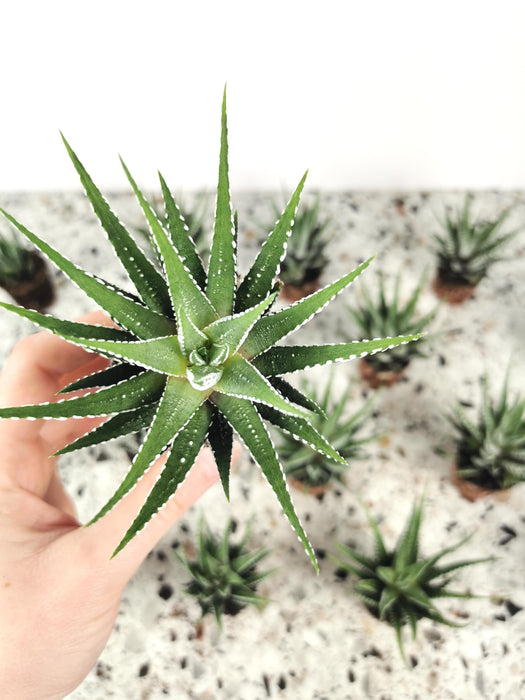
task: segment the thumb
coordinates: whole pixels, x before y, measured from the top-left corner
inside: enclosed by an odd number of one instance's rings
[[[202,448],[194,465],[181,485],[165,505],[160,509],[140,532],[111,560],[111,555],[141,508],[160,473],[167,456],[159,458],[132,490],[110,511],[99,520],[84,530],[84,534],[91,553],[102,567],[106,565],[114,583],[123,587],[158,541],[185,512],[218,480],[219,476],[213,455],[209,448]],[[240,449],[236,447],[234,453],[234,461]]]

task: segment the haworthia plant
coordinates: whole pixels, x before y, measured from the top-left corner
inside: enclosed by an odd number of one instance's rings
[[[98,520],[129,492],[161,453],[170,452],[162,473],[114,553],[119,552],[173,495],[195,461],[200,447],[207,439],[214,454],[227,498],[233,433],[238,434],[271,485],[288,520],[317,570],[316,557],[294,508],[276,452],[264,422],[261,407],[271,408],[264,419],[296,423],[292,433],[325,454],[327,448],[321,436],[317,436],[309,421],[314,404],[276,375],[374,353],[420,337],[410,336],[318,346],[274,346],[318,313],[368,266],[370,260],[318,292],[284,310],[269,313],[278,289],[278,275],[306,176],[303,177],[244,279],[237,287],[237,227],[229,192],[226,98],[222,106],[220,162],[214,230],[207,273],[164,179],[160,177],[166,215],[159,217],[123,163],[124,170],[146,218],[164,269],[157,271],[116,216],[64,138],[64,142],[89,200],[120,260],[137,289],[134,297],[79,268],[2,209],[4,216],[110,316],[117,328],[107,328],[60,320],[3,303],[3,308],[28,319],[70,342],[111,359],[112,367],[80,382],[80,386],[98,388],[96,392],[44,405],[0,408],[0,418],[60,418],[107,415],[109,420],[64,449],[69,451],[146,428],[146,437],[120,487],[90,522]],[[80,388],[77,382],[65,388],[65,392]]]

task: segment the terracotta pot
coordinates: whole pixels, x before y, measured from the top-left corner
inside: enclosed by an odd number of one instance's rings
[[[280,291],[281,295],[285,300],[293,303],[317,291],[320,287],[320,280],[318,277],[317,279],[307,282],[300,286],[296,286],[288,283],[284,284]]]
[[[395,371],[391,370],[376,370],[365,358],[361,358],[359,366],[361,378],[367,382],[371,388],[377,388],[381,386],[391,386],[396,383],[399,382],[403,375],[404,370]]]
[[[33,267],[33,272],[31,278],[15,284],[5,286],[6,291],[12,296],[17,303],[26,308],[30,308],[39,311],[46,309],[53,301],[55,296],[52,282],[48,275],[46,264],[40,255],[35,252],[31,252]]]
[[[437,296],[450,304],[455,305],[460,304],[469,299],[473,296],[476,286],[455,284],[443,281],[437,272],[432,284],[433,289]]]
[[[294,477],[288,477],[288,482],[295,488],[299,491],[309,495],[315,496],[315,497],[324,495],[331,487],[330,483],[319,485],[307,485],[300,480]]]
[[[504,501],[508,499],[510,489],[492,489],[480,486],[459,476],[457,470],[456,464],[453,464],[451,471],[451,480],[464,498],[469,501],[473,502],[481,498],[484,498],[488,496],[494,496],[497,500]]]

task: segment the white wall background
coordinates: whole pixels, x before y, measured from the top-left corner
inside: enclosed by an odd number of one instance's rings
[[[158,167],[174,189],[214,188],[216,179],[221,95],[227,80],[232,189],[291,189],[308,166],[310,188],[525,188],[525,3],[521,0],[353,0],[281,1],[216,0],[170,1],[92,0],[88,2],[4,0],[1,13],[0,190],[75,189],[79,183],[58,136],[61,129],[100,186],[115,189],[126,187],[116,155],[120,152],[143,186],[155,187]]]

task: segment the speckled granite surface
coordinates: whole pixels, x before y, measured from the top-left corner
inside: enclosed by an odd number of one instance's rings
[[[367,445],[365,459],[352,465],[345,487],[328,492],[322,500],[294,492],[295,504],[320,558],[321,574],[316,576],[264,479],[245,455],[233,478],[230,508],[217,485],[155,549],[125,591],[115,630],[97,666],[70,700],[145,699],[254,700],[285,698],[292,700],[398,700],[422,698],[461,700],[476,698],[511,700],[525,697],[525,484],[514,487],[507,497],[467,503],[449,481],[452,441],[444,414],[456,398],[479,404],[479,377],[486,371],[497,391],[512,355],[511,386],[525,394],[524,233],[510,244],[511,259],[494,267],[471,301],[460,307],[442,306],[430,329],[433,334],[427,358],[414,360],[401,384],[375,393],[375,429],[385,435],[380,442]],[[373,544],[357,495],[369,505],[389,544],[395,541],[414,499],[426,486],[426,516],[422,530],[422,551],[428,555],[475,530],[473,538],[461,552],[461,557],[498,556],[497,563],[464,570],[459,577],[462,586],[491,597],[468,601],[442,601],[442,611],[466,627],[452,629],[421,621],[417,641],[405,640],[411,671],[402,663],[392,629],[374,619],[351,594],[349,583],[338,581],[328,555],[341,540],[365,549]],[[392,277],[402,268],[408,293],[425,269],[430,276],[419,306],[422,313],[437,303],[429,285],[434,263],[429,241],[445,205],[460,206],[462,193],[417,194],[323,193],[321,210],[333,218],[332,256],[323,280],[331,281],[374,253],[377,257],[362,279],[370,289],[379,270]],[[254,515],[252,545],[272,548],[266,564],[278,571],[263,583],[260,591],[272,600],[262,613],[249,609],[225,620],[222,635],[211,618],[200,623],[198,605],[180,592],[187,576],[173,554],[178,547],[192,547],[198,521],[204,510],[211,526],[220,532],[231,515],[242,525]],[[1,195],[0,205],[84,267],[124,286],[125,278],[83,196],[72,194]],[[105,501],[129,466],[131,444],[121,441],[63,458],[60,471],[83,520],[91,516]],[[359,281],[294,338],[294,342],[339,341],[345,332],[357,337],[345,308],[359,297]],[[257,222],[268,220],[268,196],[243,194],[233,198],[239,210],[241,268],[245,271],[257,247]],[[511,203],[517,203],[508,227],[525,221],[524,193],[480,193],[475,196],[475,210],[492,216]],[[58,297],[50,312],[70,319],[93,308],[90,300],[57,273]],[[1,312],[0,362],[17,339],[33,331],[30,324]],[[336,367],[337,386],[342,392],[350,380],[355,382],[349,408],[360,406],[370,391],[359,381],[356,362]],[[123,221],[139,224],[138,208],[126,194],[109,197]],[[316,369],[308,376],[324,384],[327,370]]]

